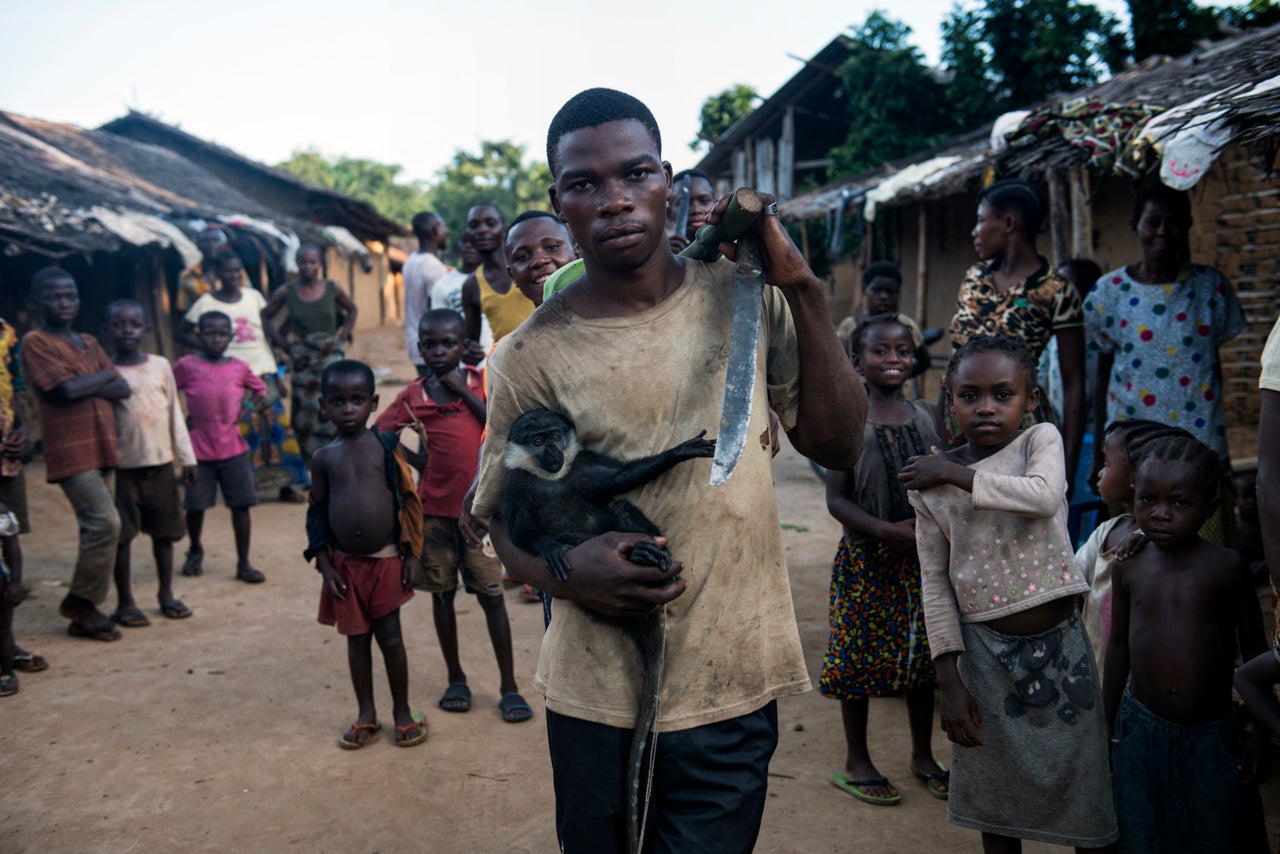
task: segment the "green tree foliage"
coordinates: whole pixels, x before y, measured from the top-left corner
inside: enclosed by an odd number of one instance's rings
[[[526,161],[524,147],[509,140],[482,141],[478,152],[456,151],[452,161],[437,173],[437,180],[427,194],[428,208],[441,216],[453,234],[460,234],[465,225],[468,208],[480,202],[490,202],[497,205],[509,221],[521,212],[530,209],[551,210],[547,190],[552,182],[551,170],[540,160]]]
[[[742,84],[738,84],[708,98],[703,103],[700,114],[700,127],[696,138],[688,144],[694,152],[713,143],[738,120],[753,111],[761,98],[753,87]]]
[[[919,50],[909,43],[910,28],[878,11],[870,13],[863,25],[850,29],[850,54],[838,70],[840,80],[839,93],[853,122],[845,142],[830,152],[833,176],[853,174],[935,144],[953,129],[943,87],[925,63]]]
[[[424,208],[426,201],[426,189],[420,182],[401,181],[402,167],[359,158],[325,156],[313,149],[296,150],[290,158],[277,166],[303,179],[327,188],[350,195],[373,205],[384,217],[406,224],[415,213]]]
[[[1055,93],[1068,92],[1094,84],[1122,66],[1127,54],[1126,35],[1116,18],[1081,0],[986,0],[980,8],[966,10],[956,5],[944,25],[944,61],[954,76],[949,89],[955,99],[962,99],[969,109],[968,121],[990,118],[1006,109],[1029,106]],[[985,117],[979,108],[984,101],[988,104]]]
[[[540,161],[526,161],[524,148],[510,140],[482,141],[478,152],[456,151],[451,162],[438,171],[435,182],[403,181],[401,166],[345,156],[327,157],[312,149],[300,150],[278,166],[305,180],[371,203],[383,216],[407,224],[418,211],[432,210],[442,217],[453,234],[460,234],[465,225],[467,210],[480,201],[494,202],[509,219],[522,211],[533,208],[549,210],[547,191],[552,179],[548,167]]]
[[[1225,7],[1215,10],[1220,20],[1229,27],[1242,28],[1257,28],[1269,26],[1280,23],[1280,4],[1273,0],[1251,0],[1243,5],[1232,7]]]
[[[1215,37],[1218,33],[1214,10],[1196,5],[1192,0],[1127,0],[1130,13],[1134,61],[1140,61],[1154,54],[1181,55],[1194,49],[1198,41]]]

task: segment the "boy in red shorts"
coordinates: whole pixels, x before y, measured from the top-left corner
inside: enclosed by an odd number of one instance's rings
[[[412,585],[421,572],[422,514],[411,471],[398,449],[398,435],[372,432],[366,425],[378,402],[373,373],[367,365],[353,360],[341,360],[326,367],[321,376],[321,409],[337,429],[337,439],[317,451],[311,461],[312,484],[307,519],[307,560],[314,558],[324,580],[318,620],[347,636],[349,665],[359,708],[358,717],[337,741],[342,749],[361,749],[380,728],[373,697],[371,642],[375,636],[382,651],[393,702],[396,744],[405,747],[423,743],[428,735],[424,714],[411,712],[407,697],[408,665],[400,625],[400,607],[413,597]]]

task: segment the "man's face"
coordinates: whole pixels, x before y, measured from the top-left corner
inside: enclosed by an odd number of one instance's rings
[[[76,284],[70,279],[58,279],[44,282],[37,295],[35,301],[39,312],[45,324],[51,327],[67,327],[73,322],[78,313],[80,301]]]
[[[503,221],[502,217],[498,210],[490,205],[478,205],[471,208],[468,214],[467,229],[474,247],[480,253],[487,254],[501,249]]]
[[[521,222],[511,228],[506,239],[507,270],[515,285],[536,305],[541,304],[543,285],[553,272],[569,263],[576,257],[567,229],[563,224],[549,217],[538,217]]]
[[[672,174],[670,165],[662,161],[655,141],[642,123],[631,118],[567,133],[558,142],[557,159],[560,171],[550,192],[554,209],[563,216],[584,257],[608,269],[629,270],[643,266],[660,247],[666,248],[664,225]]]
[[[206,231],[199,236],[197,245],[203,255],[207,259],[213,259],[226,244],[226,238],[218,232],[212,231]]]

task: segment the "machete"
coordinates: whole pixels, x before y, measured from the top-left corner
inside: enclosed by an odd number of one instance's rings
[[[714,261],[721,256],[718,247],[720,243],[737,241],[736,262],[725,389],[710,480],[711,487],[722,485],[735,470],[745,446],[750,423],[755,384],[762,303],[765,280],[759,238],[748,230],[761,213],[763,205],[757,193],[752,189],[740,188],[735,192],[719,222],[701,227],[692,242],[680,255],[705,261]]]
[[[690,176],[684,176],[678,183],[675,189],[678,198],[676,218],[674,224],[674,233],[687,240],[688,223],[691,203]]]

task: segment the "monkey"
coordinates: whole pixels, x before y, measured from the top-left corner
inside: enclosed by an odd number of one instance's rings
[[[553,577],[565,582],[571,569],[565,553],[590,538],[611,531],[661,535],[656,525],[622,494],[640,487],[684,461],[714,456],[715,440],[705,438],[706,431],[659,454],[628,462],[582,448],[571,421],[561,414],[540,408],[523,414],[512,425],[504,458],[506,472],[499,505],[512,544],[541,558]],[[640,779],[646,742],[655,722],[663,656],[663,626],[657,614],[625,621],[596,614],[595,619],[620,627],[635,645],[642,678],[637,718],[629,758],[627,781],[628,850],[633,854],[640,851]],[[654,540],[639,541],[628,554],[630,562],[658,568],[664,582],[673,562],[670,552]]]

